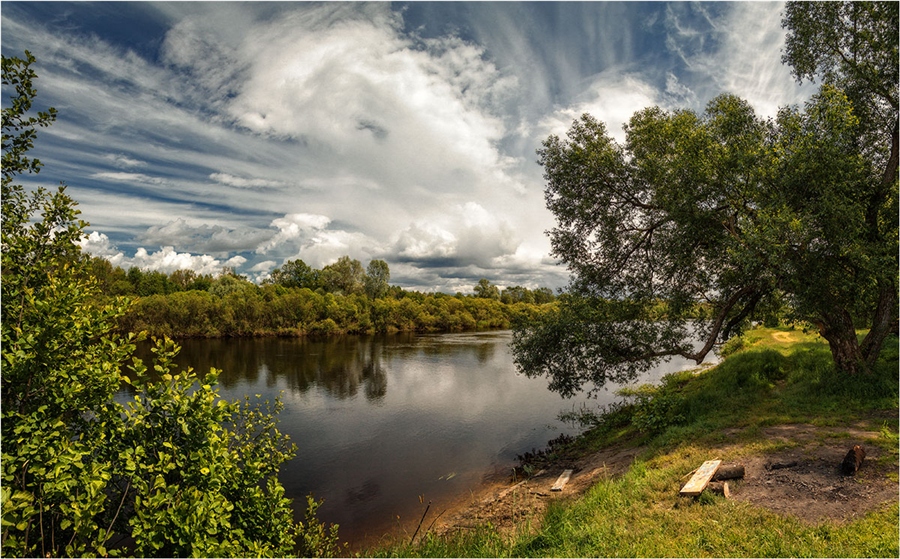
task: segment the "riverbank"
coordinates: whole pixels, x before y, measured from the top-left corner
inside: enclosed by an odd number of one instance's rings
[[[549,454],[532,458],[524,469],[533,474],[525,479],[513,479],[512,472],[490,477],[450,507],[426,517],[414,543],[410,544],[412,533],[397,533],[380,547],[363,551],[363,555],[406,556],[850,556],[898,556],[898,353],[896,337],[890,340],[874,373],[864,378],[843,378],[832,371],[828,347],[813,335],[790,329],[757,329],[743,336],[740,350],[709,371],[671,375],[647,397],[635,398],[635,403],[594,420],[593,428],[571,443],[555,446]],[[704,493],[698,500],[677,495],[690,472],[706,460],[716,458],[745,465],[745,478],[730,483],[731,498]],[[857,443],[866,449],[866,459],[856,476],[841,476],[839,465],[848,449]],[[562,469],[573,469],[574,475],[561,493],[549,489]]]

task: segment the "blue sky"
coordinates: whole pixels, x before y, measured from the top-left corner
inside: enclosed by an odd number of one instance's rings
[[[252,2],[86,3],[2,2],[2,52],[9,57],[28,49],[38,58],[37,107],[55,106],[60,112],[56,125],[40,131],[35,154],[46,166],[30,183],[51,186],[65,181],[89,225],[83,248],[120,266],[171,271],[182,267],[213,274],[228,265],[258,281],[289,259],[299,258],[318,269],[346,254],[366,264],[375,257],[389,262],[393,284],[426,291],[469,292],[482,276],[499,285],[564,287],[567,271],[552,260],[546,232],[555,222],[544,205],[542,172],[535,151],[550,134],[563,135],[573,120],[586,111],[606,122],[615,139],[625,139],[621,127],[635,111],[650,106],[701,110],[712,97],[729,91],[747,99],[761,116],[774,116],[779,106],[803,103],[812,93],[813,84],[798,85],[782,63],[781,3],[533,2],[342,3]]]

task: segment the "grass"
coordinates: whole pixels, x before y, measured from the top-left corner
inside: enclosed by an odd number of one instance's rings
[[[440,537],[431,534],[416,544],[372,550],[372,555],[442,557],[506,557],[515,556],[588,557],[628,556],[649,557],[825,556],[898,557],[898,506],[896,502],[850,523],[826,521],[813,525],[748,504],[705,494],[694,501],[678,497],[684,474],[709,457],[710,450],[723,442],[724,432],[737,433],[737,445],[730,444],[725,461],[749,454],[776,450],[793,443],[768,441],[759,435],[764,427],[786,423],[807,423],[823,426],[856,426],[881,433],[875,443],[885,451],[880,459],[896,463],[898,455],[897,411],[898,407],[898,339],[890,337],[873,373],[854,378],[836,373],[827,346],[814,336],[798,330],[759,328],[745,335],[737,350],[716,367],[699,374],[688,372],[669,375],[658,388],[643,391],[631,406],[612,410],[570,447],[569,452],[588,452],[613,443],[643,444],[647,449],[622,477],[601,480],[579,499],[554,502],[538,530],[523,524],[515,533],[503,535],[487,524],[471,531]],[[893,410],[892,420],[863,420],[872,410]]]

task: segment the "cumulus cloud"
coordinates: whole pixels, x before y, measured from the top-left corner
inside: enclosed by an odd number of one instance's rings
[[[590,114],[606,124],[608,133],[620,143],[624,142],[625,134],[623,127],[635,112],[654,105],[665,105],[662,93],[658,88],[648,83],[637,75],[615,71],[598,74],[584,93],[580,101],[558,109],[541,120],[538,127],[545,132],[545,136],[550,134],[564,136],[575,120],[585,113]]]
[[[455,207],[443,214],[416,221],[400,233],[393,244],[393,256],[397,261],[416,262],[421,265],[445,267],[451,265],[463,266],[470,264],[489,268],[493,260],[514,253],[520,242],[513,229],[508,222],[489,212],[478,203],[470,202]]]
[[[301,213],[286,215],[282,218],[277,218],[271,222],[271,227],[278,228],[278,233],[257,248],[256,253],[265,254],[274,248],[282,245],[287,242],[292,242],[301,244],[310,240],[315,233],[327,227],[332,220],[326,216]]]
[[[239,255],[223,260],[215,258],[209,255],[196,255],[188,253],[179,253],[171,246],[165,246],[155,252],[149,252],[145,247],[139,247],[133,257],[129,257],[114,247],[107,235],[94,231],[80,239],[80,244],[83,251],[89,254],[102,257],[108,260],[114,265],[126,269],[134,266],[146,271],[157,271],[168,273],[183,269],[192,270],[198,273],[216,275],[220,273],[224,267],[240,268],[248,260]]]

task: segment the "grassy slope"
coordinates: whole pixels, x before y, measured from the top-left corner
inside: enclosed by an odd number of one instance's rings
[[[644,444],[648,448],[622,478],[601,481],[581,498],[552,506],[538,531],[523,525],[517,535],[501,535],[487,525],[478,531],[445,538],[429,536],[420,544],[373,551],[377,554],[408,556],[551,556],[555,557],[624,556],[692,557],[711,556],[898,556],[898,507],[896,502],[847,525],[828,521],[813,526],[748,504],[705,495],[696,501],[678,498],[684,474],[709,457],[711,448],[722,446],[724,429],[740,429],[738,443],[724,460],[775,448],[758,434],[762,427],[786,423],[808,423],[825,427],[862,423],[862,428],[883,433],[877,443],[886,450],[885,456],[896,463],[898,452],[898,342],[890,337],[874,375],[852,379],[834,372],[828,349],[816,336],[789,329],[756,329],[745,335],[741,349],[704,374],[680,373],[668,377],[660,388],[636,406],[615,412],[577,441],[575,451],[586,452],[613,443]],[[890,420],[864,420],[875,410],[891,410]],[[642,424],[646,433],[636,431],[634,424]]]

